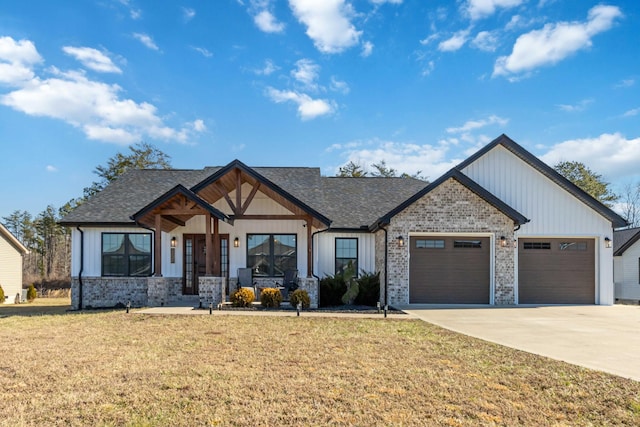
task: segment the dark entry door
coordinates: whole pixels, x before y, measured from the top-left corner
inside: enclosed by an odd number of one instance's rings
[[[183,289],[183,295],[197,295],[199,292],[199,277],[206,275],[206,255],[205,234],[184,234]],[[220,249],[219,253],[220,257],[218,261],[221,267],[221,275],[228,278],[228,265],[229,261],[228,254],[228,235],[220,235]]]

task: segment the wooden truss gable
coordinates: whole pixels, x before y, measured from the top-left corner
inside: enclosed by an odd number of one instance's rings
[[[260,220],[284,220],[297,219],[306,220],[316,228],[324,228],[330,224],[330,220],[251,168],[236,160],[218,171],[196,186],[192,187],[192,191],[211,205],[224,198],[232,213],[229,218],[233,220],[245,219]],[[268,214],[249,214],[245,213],[259,191],[291,213],[278,215]],[[247,184],[251,189],[243,195],[243,184]]]
[[[179,226],[184,226],[188,220],[197,215],[210,215],[215,218],[228,222],[233,222],[230,218],[220,211],[216,209],[204,200],[191,191],[187,189],[182,185],[178,185],[168,192],[158,198],[142,209],[131,217],[138,224],[147,227],[157,229],[159,223],[161,231],[169,232]]]

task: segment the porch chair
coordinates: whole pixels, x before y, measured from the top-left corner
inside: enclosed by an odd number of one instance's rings
[[[247,288],[252,290],[257,299],[258,297],[256,287],[253,281],[253,268],[238,268],[237,273],[237,289],[243,288]]]
[[[289,293],[294,291],[294,290],[298,289],[298,269],[288,269],[290,270],[285,270],[284,275],[282,286],[283,289],[281,291],[283,295],[283,300],[288,301],[289,299]]]

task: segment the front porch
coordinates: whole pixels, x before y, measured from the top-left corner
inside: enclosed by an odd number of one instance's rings
[[[228,282],[231,292],[235,289],[237,280],[234,276],[228,280],[224,277],[203,276],[199,278],[199,292],[195,295],[186,295],[182,293],[183,277],[82,277],[82,292],[80,292],[80,282],[77,276],[72,279],[72,307],[78,310],[81,296],[83,308],[109,308],[129,305],[136,307],[189,306],[196,307],[201,303],[207,307],[211,304],[215,307],[219,304],[230,301],[226,291]],[[298,286],[307,292],[310,298],[312,308],[317,308],[319,299],[319,281],[315,277],[298,279]],[[279,277],[263,277],[255,279],[257,286],[262,288],[277,287],[283,280]],[[259,302],[259,294],[255,299]]]

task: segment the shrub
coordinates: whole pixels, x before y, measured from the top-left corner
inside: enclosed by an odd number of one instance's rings
[[[5,300],[5,296],[4,291],[1,285],[0,287],[0,304],[3,304]]]
[[[30,303],[31,302],[36,299],[37,296],[37,292],[35,288],[34,284],[31,284],[28,289],[27,292],[27,299]]]
[[[251,306],[251,304],[255,299],[254,293],[251,289],[247,288],[240,288],[232,293],[230,297],[233,306],[238,307],[247,307]]]
[[[326,307],[342,305],[341,298],[347,290],[346,284],[342,275],[329,275],[321,279],[320,284],[320,307]]]
[[[310,298],[306,290],[298,289],[289,294],[289,301],[292,307],[297,307],[298,303],[301,303],[303,308],[310,308]]]
[[[275,288],[264,288],[260,294],[260,302],[263,307],[267,307],[274,308],[279,307],[282,301],[282,295],[279,289]]]
[[[355,299],[355,303],[360,305],[375,306],[380,299],[380,273],[368,273],[362,270],[361,276],[357,279],[359,286],[359,293]]]

